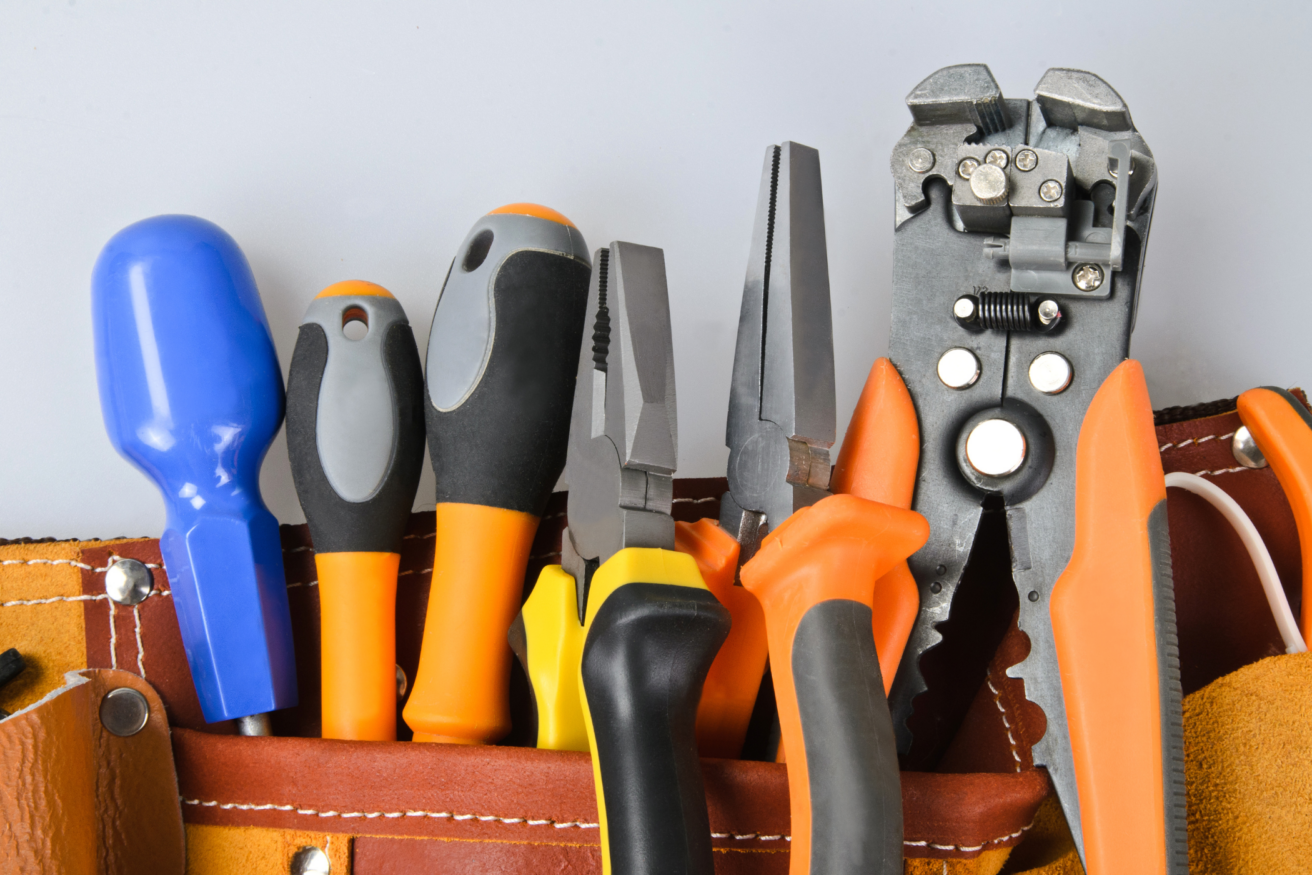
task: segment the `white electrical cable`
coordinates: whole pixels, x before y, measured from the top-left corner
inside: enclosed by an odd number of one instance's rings
[[[1231,496],[1213,483],[1199,476],[1183,472],[1166,474],[1166,486],[1181,488],[1204,498],[1223,515],[1239,535],[1255,566],[1279,630],[1285,643],[1287,653],[1305,652],[1307,648],[1289,605],[1269,552],[1251,519]]]

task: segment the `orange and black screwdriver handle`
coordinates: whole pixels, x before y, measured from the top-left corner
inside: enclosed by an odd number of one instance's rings
[[[1238,401],[1239,416],[1279,481],[1294,514],[1301,547],[1303,591],[1300,625],[1305,641],[1312,630],[1312,413],[1291,393],[1275,387],[1263,387],[1250,390],[1240,395]]]
[[[765,615],[771,667],[789,776],[792,832],[790,874],[840,872],[900,873],[903,867],[901,793],[895,741],[873,635],[872,598],[875,582],[926,543],[929,525],[920,514],[847,495],[833,495],[796,512],[763,540],[759,552],[740,569],[744,586],[760,600]]]
[[[564,466],[591,264],[583,237],[573,223],[555,210],[532,204],[514,204],[494,210],[475,223],[454,259],[436,307],[428,347],[424,406],[430,455],[436,477],[436,531],[433,573],[419,667],[403,716],[418,740],[476,744],[496,741],[510,730],[508,682],[512,654],[506,636],[521,605],[525,568],[540,518]]]
[[[287,398],[288,445],[294,481],[313,539],[320,599],[322,675],[322,733],[325,738],[393,740],[396,732],[395,596],[401,541],[410,515],[423,463],[422,374],[416,343],[401,306],[385,288],[365,281],[347,281],[328,287],[311,303],[300,330],[290,369]]]

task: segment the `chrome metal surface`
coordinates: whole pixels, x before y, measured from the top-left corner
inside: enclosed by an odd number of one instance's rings
[[[1026,444],[1024,434],[1012,423],[1003,419],[989,419],[975,426],[966,441],[966,456],[972,467],[981,474],[991,477],[1002,477],[1016,472],[1025,460]]]
[[[971,321],[976,317],[978,306],[975,298],[971,296],[962,296],[955,301],[953,305],[953,313],[956,318],[963,321]]]
[[[992,163],[986,163],[977,167],[970,176],[970,190],[982,203],[990,205],[998,205],[1006,202],[1008,193],[1007,182],[1007,175],[1001,167]]]
[[[1049,395],[1059,394],[1069,388],[1073,375],[1073,369],[1069,360],[1058,352],[1043,352],[1033,359],[1028,370],[1029,381],[1036,391]]]
[[[907,166],[913,171],[917,173],[924,173],[933,168],[935,161],[935,155],[931,150],[924,148],[917,148],[912,151],[908,157],[907,162]]]
[[[131,606],[139,604],[147,598],[153,590],[154,584],[152,572],[146,565],[138,560],[129,558],[117,558],[105,572],[105,590],[109,597],[120,605]]]
[[[1239,464],[1246,468],[1258,469],[1267,467],[1268,463],[1264,455],[1247,427],[1241,425],[1235,432],[1232,439],[1232,450],[1234,457]]]
[[[322,849],[314,846],[303,846],[293,855],[289,869],[290,875],[330,875],[331,871],[330,860]]]
[[[1096,290],[1102,285],[1104,278],[1104,272],[1098,264],[1082,264],[1077,266],[1073,272],[1072,279],[1075,286],[1082,291],[1090,292]]]
[[[268,713],[260,713],[239,718],[235,721],[238,735],[254,737],[264,737],[273,736]]]
[[[980,363],[978,357],[968,349],[957,347],[946,351],[940,358],[937,365],[937,375],[944,385],[954,389],[963,389],[974,385],[980,375]]]
[[[1028,172],[1033,170],[1038,164],[1038,158],[1035,152],[1030,149],[1024,149],[1019,151],[1016,155],[1014,163],[1016,169],[1023,172]]]
[[[106,693],[100,704],[99,715],[102,726],[113,735],[121,737],[130,737],[141,731],[147,724],[150,712],[146,697],[136,690],[126,687],[120,687]]]

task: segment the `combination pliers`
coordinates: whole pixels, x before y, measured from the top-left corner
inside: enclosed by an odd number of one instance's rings
[[[919,659],[938,642],[986,505],[1004,508],[1020,624],[1031,645],[1027,658],[1009,671],[1046,715],[1046,731],[1033,750],[1035,764],[1047,767],[1088,872],[1187,872],[1181,703],[1164,479],[1142,367],[1128,356],[1157,181],[1154,159],[1120,95],[1090,72],[1052,68],[1039,80],[1035,100],[1005,100],[987,66],[945,67],[921,82],[906,99],[914,121],[891,155],[895,187],[893,307],[889,357],[914,406],[919,434],[902,432],[908,456],[919,458],[913,506],[930,520],[930,541],[909,560],[921,602],[890,699],[902,754],[914,747],[909,721],[926,686]]]
[[[664,257],[660,249],[616,241],[595,253],[571,419],[566,468],[569,491],[561,564],[544,569],[510,632],[511,641],[533,687],[540,746],[591,750],[601,833],[603,869],[606,873],[712,873],[711,836],[694,729],[703,680],[730,628],[730,616],[707,587],[692,556],[675,551],[675,524],[671,514],[677,447],[674,370]]]

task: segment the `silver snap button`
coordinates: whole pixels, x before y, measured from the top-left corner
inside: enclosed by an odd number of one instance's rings
[[[121,737],[130,737],[141,731],[145,726],[149,717],[149,705],[142,693],[127,687],[110,690],[102,699],[99,711],[100,720],[104,728],[113,735]]]

